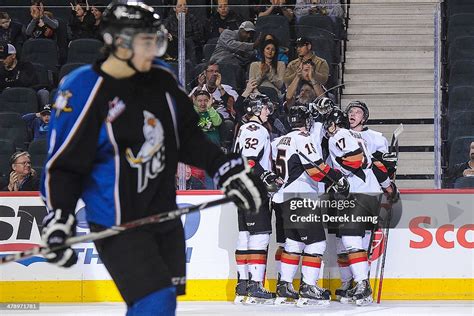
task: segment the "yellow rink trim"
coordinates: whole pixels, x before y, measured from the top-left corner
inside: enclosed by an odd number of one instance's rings
[[[122,300],[113,282],[108,280],[98,281],[0,281],[0,302],[117,302]],[[384,279],[382,300],[474,300],[474,279]],[[187,280],[187,295],[180,297],[179,300],[188,301],[233,301],[236,280]],[[339,280],[330,280],[326,279],[321,281],[323,286],[333,291],[340,285]],[[267,287],[271,290],[275,290],[275,280],[269,280]]]

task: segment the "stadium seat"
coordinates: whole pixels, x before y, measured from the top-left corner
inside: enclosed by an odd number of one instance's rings
[[[11,140],[5,139],[0,139],[0,176],[8,177],[11,167],[9,163],[9,160],[12,154],[16,151],[15,144]],[[1,188],[0,189],[2,189],[3,185]]]
[[[61,79],[75,69],[84,65],[86,64],[82,63],[67,63],[61,67],[59,74],[59,81],[61,81]]]
[[[6,112],[4,113],[0,113],[0,132],[1,138],[9,140],[13,142],[15,146],[18,150],[22,149],[22,150],[26,149],[25,143],[26,143],[28,138],[27,131],[25,123],[21,118],[20,114],[11,112]]]
[[[468,60],[464,59],[462,60],[458,60],[452,64],[450,68],[449,79],[449,86],[474,85],[474,60]]]
[[[245,21],[250,19],[249,4],[249,0],[229,0],[229,9],[240,15],[243,19]]]
[[[333,49],[329,40],[324,36],[318,36],[316,37],[309,37],[307,38],[311,41],[312,47],[312,49],[317,56],[322,58],[325,59],[328,64],[330,64],[337,63]]]
[[[61,65],[65,63],[66,63],[67,56],[68,52],[68,46],[69,42],[68,37],[68,23],[67,25],[68,18],[66,19],[59,18],[58,20],[59,24],[57,29],[56,32],[56,38],[59,55],[59,64]]]
[[[203,47],[203,62],[208,62],[214,51],[216,46],[216,44],[205,44]]]
[[[335,26],[333,20],[329,16],[317,15],[307,15],[301,17],[297,26],[297,32],[303,32],[305,36],[311,36],[312,32],[311,31],[316,28],[323,29],[333,34],[337,37]]]
[[[47,69],[44,65],[36,63],[33,63],[33,65],[39,81],[38,87],[34,87],[35,89],[40,88],[44,88],[49,90],[53,85],[54,87],[55,79],[54,81],[55,76],[53,71]]]
[[[35,90],[28,88],[17,87],[5,89],[2,93],[2,105],[0,109],[0,112],[14,112],[19,113],[23,115],[27,113],[38,112],[38,103],[37,96]]]
[[[82,63],[91,64],[95,62],[98,58],[102,56],[100,50],[104,44],[100,41],[96,39],[83,38],[85,39],[79,39],[71,41],[69,45],[68,55],[67,59],[67,63]]]
[[[449,123],[448,136],[448,140],[450,144],[455,138],[463,136],[469,136],[474,135],[474,110],[466,110],[464,111],[455,111],[457,112],[450,111],[448,119]]]
[[[50,68],[58,66],[58,47],[55,41],[48,39],[30,39],[25,42],[23,46],[21,55],[23,61],[28,61],[34,63],[39,63],[50,67]]]
[[[471,103],[474,102],[474,85],[463,85],[461,86],[450,86],[448,96],[449,94],[449,98],[448,109],[449,113],[452,113],[453,111],[466,110],[470,109],[472,105]]]
[[[36,167],[43,167],[47,157],[48,148],[47,147],[47,141],[44,139],[40,140],[33,141],[29,144],[28,151],[30,153],[31,157],[32,167],[36,169]]]
[[[283,16],[273,15],[263,16],[258,18],[256,22],[256,28],[257,32],[266,33],[270,33],[277,38],[280,46],[288,48],[290,43],[290,29],[289,22],[287,18]]]
[[[229,85],[235,89],[235,90],[239,90],[243,88],[243,72],[242,68],[238,65],[230,63],[221,63],[220,65],[219,63],[219,68],[221,75],[222,79],[222,83],[225,84]]]
[[[448,35],[447,39],[450,43],[458,37],[465,36],[474,36],[474,13],[460,13],[458,14],[454,14],[449,17],[448,24]]]
[[[465,188],[474,188],[474,177],[463,177],[456,179],[456,180],[454,184],[454,188],[460,189]]]
[[[470,2],[468,3],[463,3],[459,4],[453,3],[450,1],[449,0],[448,5],[447,16],[449,17],[455,14],[464,13],[474,13],[474,7],[472,4],[472,0],[466,0]]]
[[[450,64],[458,60],[467,59],[474,60],[474,36],[462,36],[457,38],[450,43],[448,56]]]
[[[466,162],[469,158],[469,149],[470,143],[474,141],[474,136],[462,136],[464,137],[459,137],[453,140],[452,144],[450,146],[449,161],[449,165],[452,166],[459,163]]]

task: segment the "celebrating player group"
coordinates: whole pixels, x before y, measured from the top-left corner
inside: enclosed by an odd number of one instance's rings
[[[308,105],[297,105],[289,108],[287,117],[291,132],[271,140],[265,125],[273,110],[273,103],[267,98],[261,98],[249,102],[247,109],[249,121],[241,126],[235,142],[235,151],[246,157],[255,174],[261,178],[269,192],[269,201],[264,201],[259,212],[251,214],[239,209],[239,235],[235,253],[238,275],[235,303],[254,304],[294,304],[299,307],[311,305],[328,306],[332,292],[317,285],[322,267],[322,260],[326,247],[326,233],[323,219],[342,219],[327,222],[327,233],[336,235],[336,251],[342,285],[335,293],[338,300],[344,304],[368,305],[372,302],[372,291],[369,281],[369,266],[368,251],[370,238],[379,214],[382,195],[385,194],[390,203],[398,201],[399,193],[392,179],[396,169],[397,157],[388,151],[388,142],[381,134],[366,127],[370,111],[364,102],[353,101],[342,111],[328,98],[320,98]],[[263,288],[268,255],[267,251],[272,227],[271,223],[272,211],[275,215],[275,233],[278,246],[275,255],[278,276],[275,294]],[[305,203],[303,196],[309,196],[320,201],[319,205],[345,205],[348,207],[307,207],[315,203]],[[294,277],[301,263],[301,280],[298,292],[293,287]],[[294,223],[293,219],[302,217],[312,219],[310,223]],[[351,202],[346,204],[330,203],[343,200]],[[310,217],[300,215],[311,213]]]

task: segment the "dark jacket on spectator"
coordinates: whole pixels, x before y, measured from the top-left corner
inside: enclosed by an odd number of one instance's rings
[[[9,71],[4,68],[3,65],[0,68],[0,91],[2,91],[8,87],[30,87],[32,88],[39,83],[39,81],[33,65],[29,62],[24,62],[18,61],[16,67]]]
[[[71,33],[71,40],[74,40],[84,38],[96,38],[95,21],[94,15],[90,11],[86,11],[82,22],[78,17],[77,18],[75,11],[71,11],[71,16],[69,22]]]
[[[36,175],[30,175],[26,177],[20,186],[18,191],[38,191],[39,189],[39,176],[35,174]],[[4,187],[3,187],[1,191],[9,191],[8,186],[8,185]],[[7,182],[8,184],[10,181],[10,177]]]
[[[15,47],[17,51],[21,51],[21,48],[25,39],[22,30],[23,25],[19,23],[14,21],[11,21],[9,27],[6,29],[0,28],[0,40],[5,41],[11,44]]]
[[[221,33],[219,33],[219,28],[225,29],[236,30],[238,29],[240,25],[243,22],[243,18],[239,15],[233,11],[229,11],[228,15],[223,20],[218,13],[216,13],[212,16],[210,20],[211,28],[211,32],[209,37],[212,38],[219,37]]]
[[[44,24],[41,28],[38,24],[39,19],[32,19],[28,25],[25,32],[26,35],[31,38],[38,38],[55,39],[56,31],[54,31],[58,28],[59,22],[55,19],[49,17],[45,15],[42,17]]]
[[[472,169],[471,168],[469,165],[469,161],[467,161],[463,163],[456,164],[452,167],[448,168],[447,173],[447,177],[449,181],[451,184],[455,182],[456,180],[457,179],[463,177],[463,174],[464,170],[468,169]]]
[[[191,38],[196,46],[202,46],[206,40],[204,32],[204,26],[191,12],[186,14],[185,28],[186,38]],[[176,14],[171,14],[164,22],[165,27],[172,36],[174,41],[176,41],[178,37],[178,20]]]
[[[24,115],[23,114],[22,118],[25,122],[27,126],[28,130],[29,128],[33,133],[33,140],[46,139],[47,134],[49,129],[49,124],[44,123],[40,118],[36,116],[36,113],[29,113]]]

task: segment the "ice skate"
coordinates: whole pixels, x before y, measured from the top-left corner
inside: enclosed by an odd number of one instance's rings
[[[324,307],[329,306],[331,297],[331,293],[328,289],[321,288],[316,285],[309,285],[303,282],[302,282],[300,286],[299,294],[299,298],[297,302],[297,307],[316,306]]]
[[[292,283],[283,281],[279,281],[277,285],[276,294],[275,305],[292,305],[296,304],[297,300],[299,299],[299,297],[298,293],[294,290],[293,285]]]
[[[373,302],[372,293],[372,292],[369,281],[367,280],[362,280],[356,284],[354,292],[352,299],[358,306],[362,306],[370,304]]]
[[[352,299],[353,294],[354,296],[354,291],[355,287],[354,286],[352,278],[351,280],[342,283],[341,287],[335,290],[336,298],[336,300],[343,304],[348,304],[353,302]]]
[[[235,296],[236,294],[234,301],[235,304],[242,304],[246,300],[248,293],[247,286],[248,288],[248,280],[238,280],[235,291]]]
[[[275,293],[272,293],[265,289],[262,282],[259,282],[250,280],[248,283],[248,287],[247,288],[248,292],[248,296],[245,301],[244,303],[247,304],[254,304],[273,305],[275,300]]]

